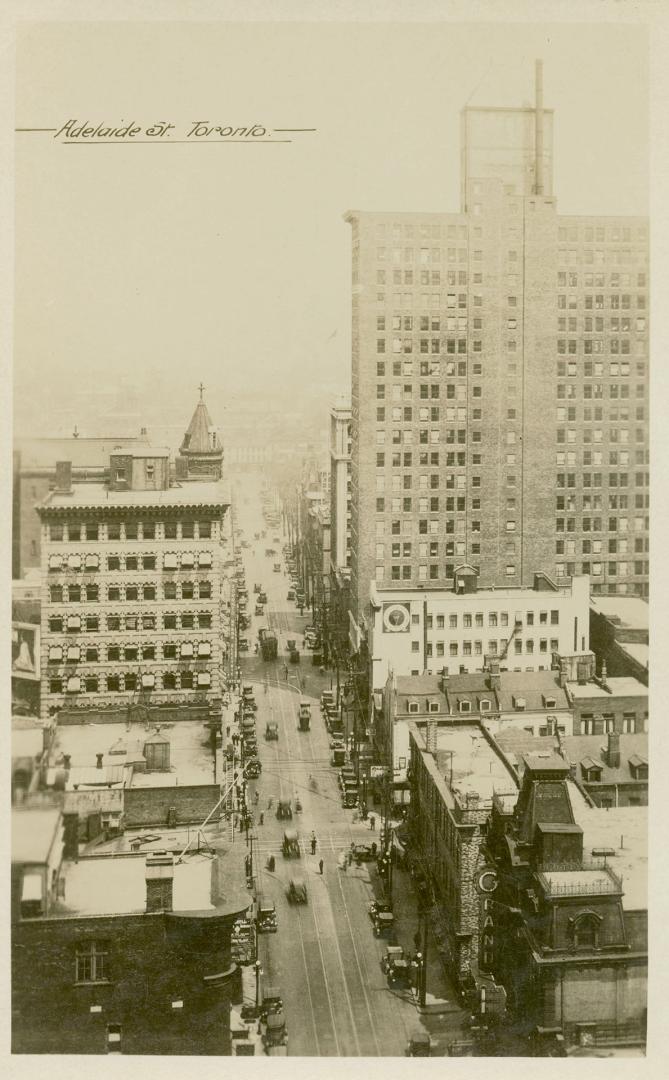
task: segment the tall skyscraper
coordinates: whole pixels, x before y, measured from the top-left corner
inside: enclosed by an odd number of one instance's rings
[[[368,628],[369,586],[450,587],[456,566],[467,562],[478,570],[480,586],[528,586],[540,570],[563,586],[573,574],[590,574],[592,593],[647,595],[648,581],[648,222],[640,217],[559,216],[553,186],[552,110],[544,109],[541,66],[538,62],[534,108],[464,108],[462,115],[462,199],[459,213],[379,213],[352,211],[345,216],[352,229],[352,308],[351,601],[353,618],[363,632]]]

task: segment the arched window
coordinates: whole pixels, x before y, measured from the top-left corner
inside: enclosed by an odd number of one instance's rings
[[[601,921],[601,917],[591,912],[587,912],[580,915],[573,920],[572,925],[573,943],[575,948],[586,949],[597,948]]]

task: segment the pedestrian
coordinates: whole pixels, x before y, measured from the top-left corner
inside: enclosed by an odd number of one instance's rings
[[[323,875],[324,861],[322,858],[319,861],[319,871],[320,875]]]
[[[259,819],[259,823],[261,826],[264,825],[264,812],[260,812]]]
[[[370,815],[370,831],[375,831],[376,819],[374,815]]]
[[[259,792],[260,791],[256,790],[254,798],[255,804],[257,804],[259,800]]]
[[[288,678],[288,668],[286,664],[284,662],[284,675],[286,682]]]
[[[271,796],[268,800],[267,809],[269,810],[272,808],[273,804],[273,799]]]
[[[351,849],[348,854],[348,866],[350,867],[352,866],[353,858],[353,852]]]
[[[311,845],[311,854],[315,856],[316,850],[317,842],[315,834],[312,832],[310,841]]]

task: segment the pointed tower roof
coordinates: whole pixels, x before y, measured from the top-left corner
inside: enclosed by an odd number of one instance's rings
[[[198,386],[200,397],[180,448],[181,466],[177,458],[178,470],[184,468],[188,476],[194,478],[214,475],[220,478],[223,460],[223,448],[216,429],[203,398],[204,387],[202,383]]]
[[[188,428],[181,446],[181,451],[187,451],[191,453],[208,453],[212,448],[210,436],[215,429],[206,405],[203,399],[204,387],[201,383],[199,387],[200,399],[197,404]]]

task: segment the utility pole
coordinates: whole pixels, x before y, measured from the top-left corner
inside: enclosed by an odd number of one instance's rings
[[[420,1005],[424,1007],[426,1003],[426,996],[428,944],[429,914],[427,908],[424,908],[422,914],[422,928],[423,932],[422,941],[422,965],[419,998]]]

